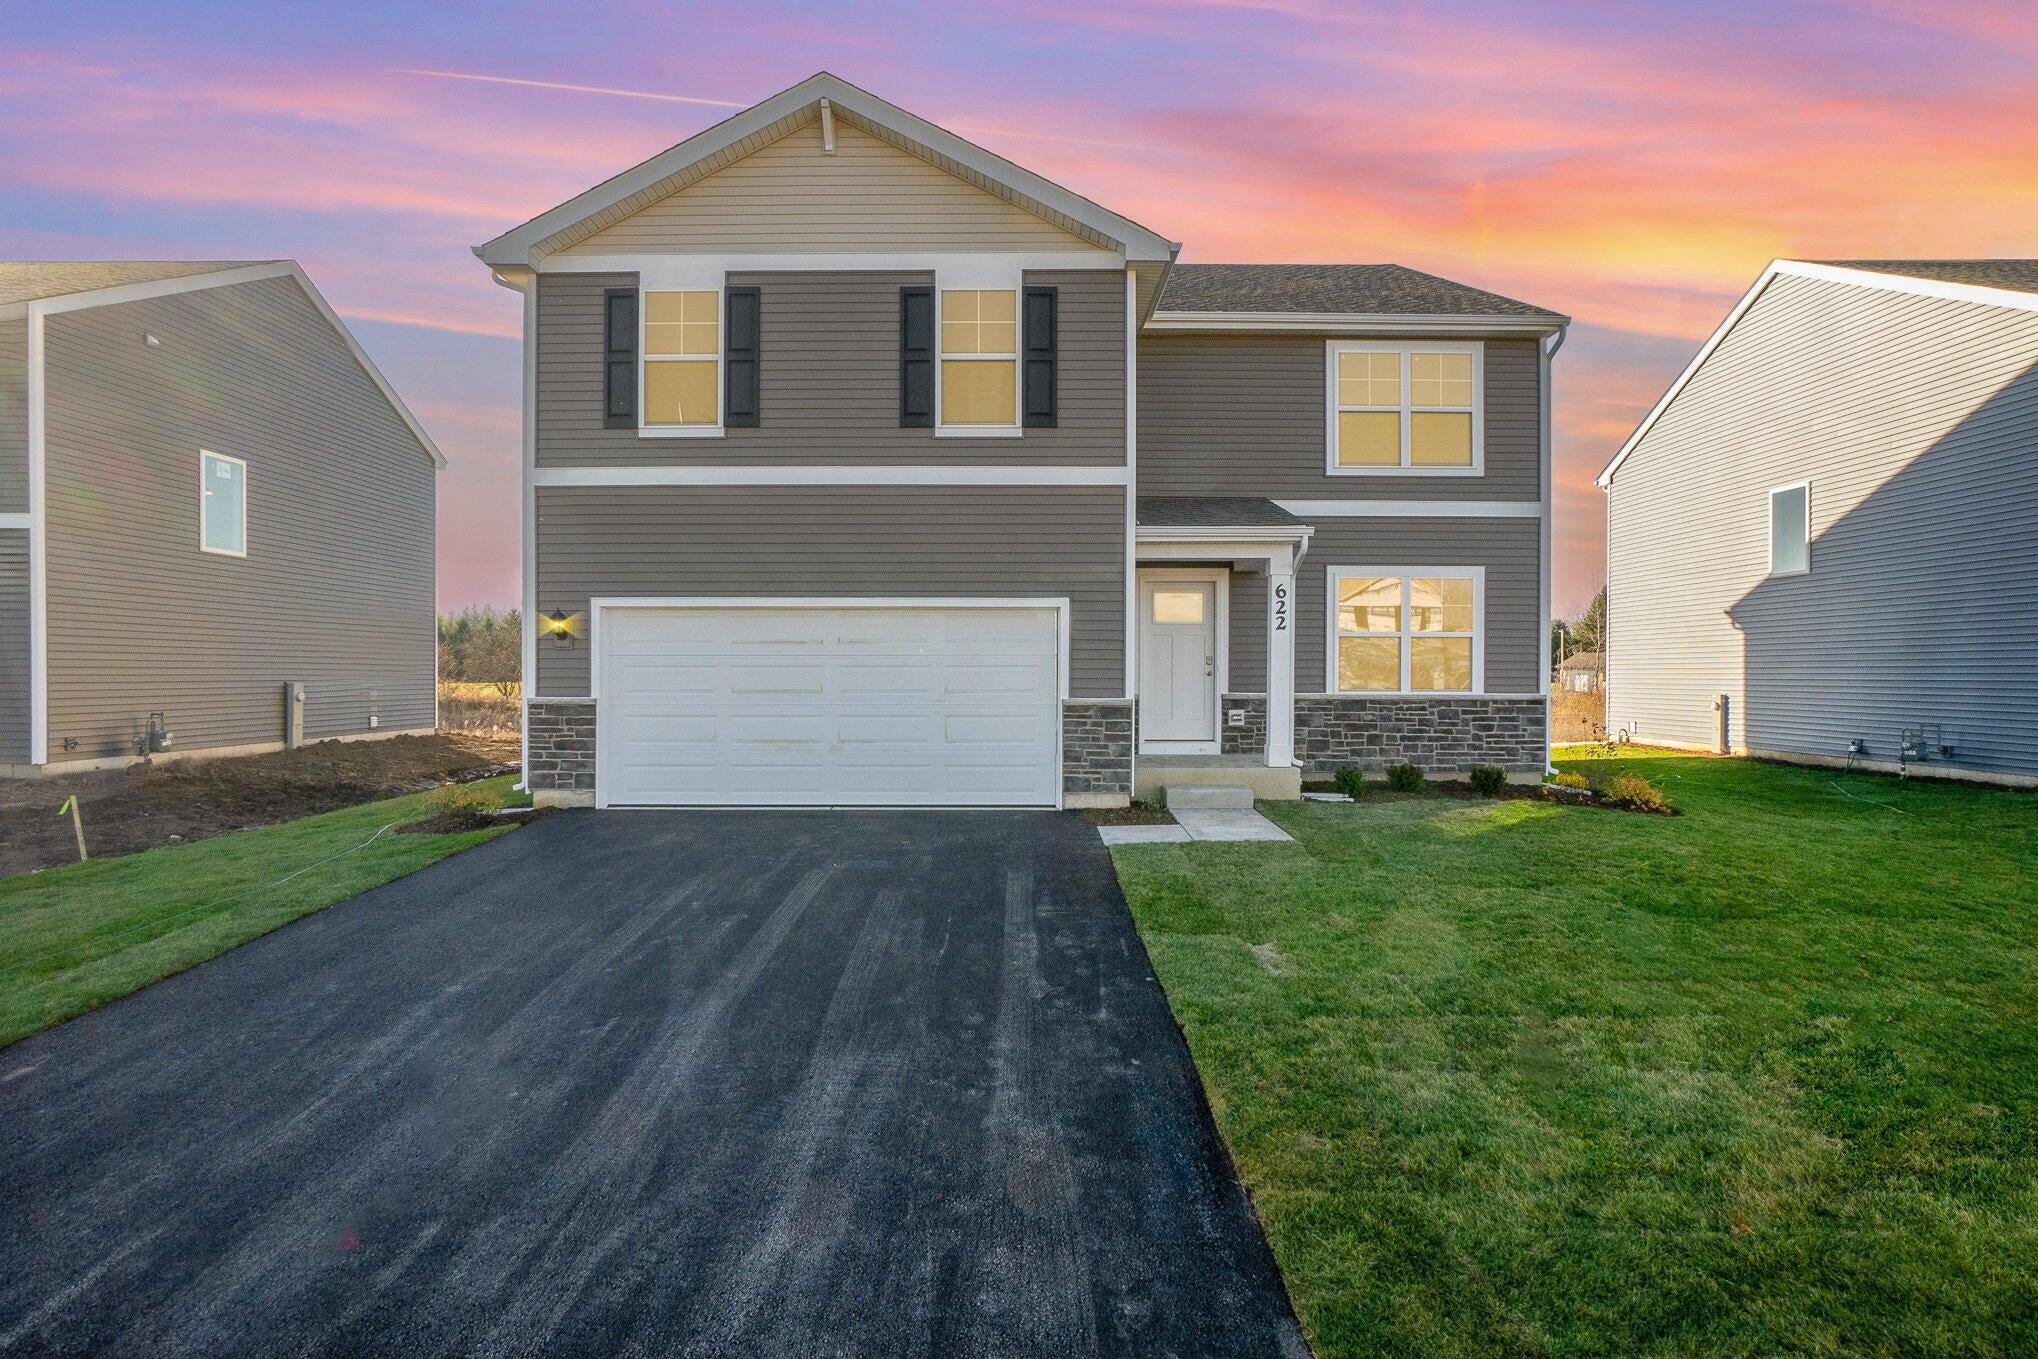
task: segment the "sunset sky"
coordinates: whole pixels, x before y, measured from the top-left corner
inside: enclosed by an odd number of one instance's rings
[[[1359,0],[992,0],[878,4],[428,3],[0,3],[0,259],[296,257],[442,444],[440,603],[510,603],[516,595],[518,304],[469,253],[469,247],[805,76],[826,68],[1180,241],[1190,261],[1403,262],[1572,314],[1578,321],[1557,364],[1557,611],[1575,613],[1602,579],[1601,500],[1590,479],[1770,257],[2038,255],[2038,3],[1865,0],[1830,3],[1364,3]]]

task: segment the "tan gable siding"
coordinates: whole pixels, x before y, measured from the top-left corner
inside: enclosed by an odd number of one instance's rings
[[[559,252],[571,256],[717,251],[733,253],[990,252],[1095,250],[1094,245],[865,132],[838,121],[834,156],[823,154],[818,126],[806,126]]]
[[[29,508],[27,489],[27,319],[19,317],[11,319],[0,318],[0,512],[21,512]]]
[[[537,494],[537,610],[584,614],[591,597],[726,596],[1002,596],[1067,597],[1071,600],[1071,688],[1078,698],[1124,695],[1125,501],[1120,488],[820,487],[696,487],[540,488]],[[538,654],[539,694],[557,698],[588,694],[590,644],[584,637],[570,646],[541,638]]]
[[[1728,695],[1734,748],[1840,758],[1858,737],[1873,760],[1897,760],[1903,728],[1938,723],[1960,766],[2001,773],[2038,776],[2038,313],[1787,275],[1777,277],[1716,347],[1615,473],[1609,491],[1608,726],[1633,727],[1639,740],[1712,745],[1717,695]],[[1810,481],[1811,572],[1778,578],[1768,575],[1770,490]]]

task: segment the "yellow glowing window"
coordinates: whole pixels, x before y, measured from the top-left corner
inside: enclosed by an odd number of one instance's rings
[[[1204,591],[1176,591],[1156,590],[1152,598],[1153,621],[1158,624],[1201,624],[1204,620]]]
[[[1477,664],[1481,638],[1480,575],[1474,568],[1462,573],[1389,574],[1354,571],[1332,575],[1333,685],[1341,692],[1473,692],[1479,687]]]
[[[643,296],[643,425],[710,427],[719,425],[721,294],[714,290],[648,291]]]
[[[941,425],[1010,427],[1017,423],[1017,360],[1018,332],[1015,290],[945,290],[941,291],[940,372]]]
[[[1352,342],[1331,345],[1330,470],[1386,471],[1395,469],[1474,470],[1479,466],[1481,347],[1443,344],[1414,346]]]

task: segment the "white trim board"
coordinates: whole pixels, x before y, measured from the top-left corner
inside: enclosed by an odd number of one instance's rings
[[[655,290],[717,286],[728,273],[856,272],[913,273],[947,273],[959,278],[986,276],[1001,278],[1031,271],[1083,271],[1116,272],[1125,266],[1122,255],[1104,250],[1076,250],[1057,252],[856,252],[731,254],[726,252],[638,254],[580,254],[549,256],[530,266],[542,274],[571,274],[634,272],[642,276],[642,286]],[[973,288],[977,284],[959,283],[949,286]]]
[[[1504,316],[1375,314],[1369,313],[1213,312],[1157,311],[1145,322],[1145,330],[1160,332],[1303,332],[1349,334],[1491,334],[1540,336],[1560,332],[1569,324],[1569,317],[1531,318]]]
[[[868,485],[930,486],[1129,486],[1130,469],[1114,466],[1084,467],[1060,465],[876,466],[832,466],[787,464],[727,466],[687,465],[622,466],[536,468],[532,474],[535,487],[709,486],[845,486]]]
[[[1005,189],[1023,202],[1035,204],[1121,246],[1127,258],[1171,261],[1180,247],[1148,229],[824,71],[742,111],[473,249],[476,256],[490,265],[529,263],[533,254],[544,254],[554,238],[583,226],[590,219],[641,193],[653,192],[696,165],[827,99],[835,115],[848,114],[890,131],[926,153],[936,164],[945,159]]]
[[[0,512],[0,531],[25,531],[33,528],[33,515],[25,510],[20,512]]]
[[[1969,302],[2017,310],[2038,311],[2038,293],[1929,279],[1787,259],[1774,259],[1761,273],[1596,478],[1596,485],[1607,489],[1615,473],[1740,320],[1778,276],[1790,276],[1936,298]]]
[[[1541,518],[1545,507],[1538,501],[1378,500],[1347,498],[1340,499],[1274,500],[1275,504],[1289,513],[1306,518]]]

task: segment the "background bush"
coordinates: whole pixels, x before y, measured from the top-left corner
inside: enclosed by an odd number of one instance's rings
[[[1491,797],[1499,794],[1506,784],[1506,772],[1498,766],[1474,766],[1468,773],[1468,780],[1472,788],[1482,795]]]
[[[1610,778],[1600,791],[1603,798],[1612,805],[1648,812],[1667,812],[1672,808],[1660,790],[1646,779],[1637,775],[1623,773]]]
[[[1345,795],[1355,801],[1362,797],[1364,786],[1364,777],[1362,771],[1355,767],[1348,766],[1337,769],[1333,776],[1333,784],[1337,792]]]
[[[1385,771],[1386,781],[1391,789],[1402,792],[1420,792],[1424,787],[1426,782],[1424,771],[1414,764],[1402,763],[1388,766]]]

